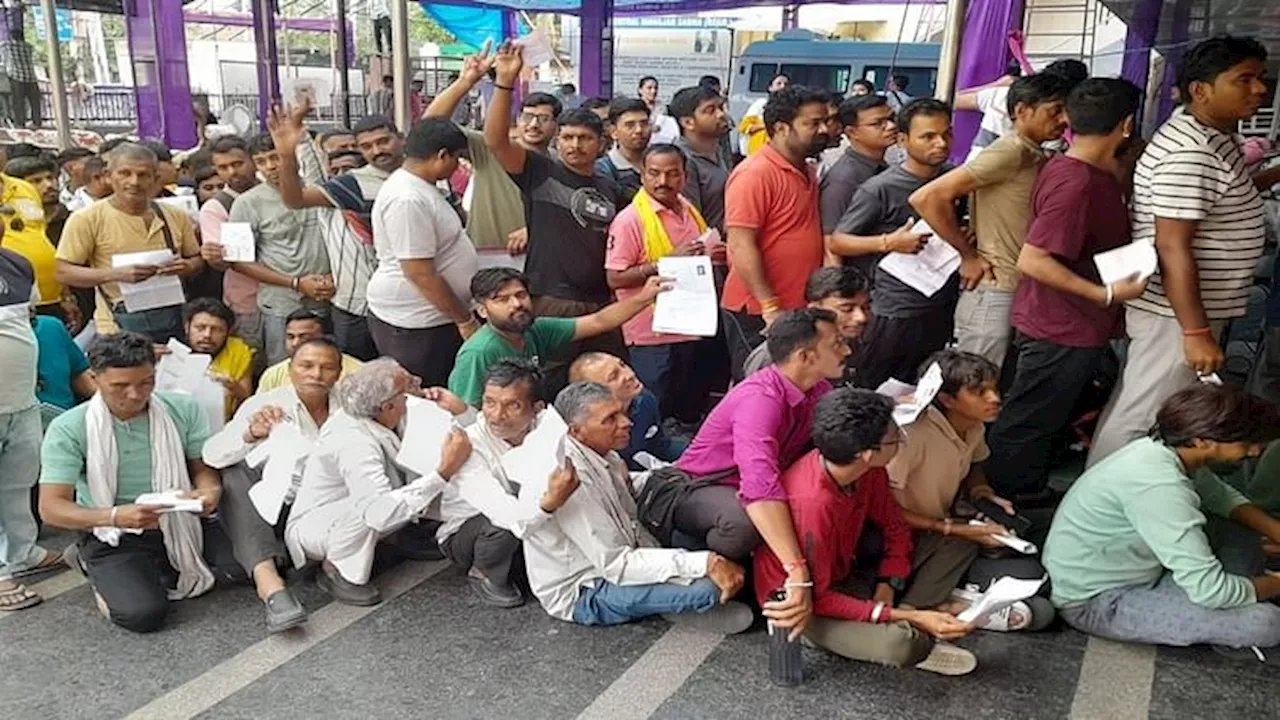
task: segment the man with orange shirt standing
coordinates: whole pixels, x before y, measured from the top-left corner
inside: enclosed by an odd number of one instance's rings
[[[770,142],[731,173],[726,189],[726,225],[730,267],[721,302],[726,312],[726,328],[734,380],[741,380],[744,359],[762,340],[762,332],[782,311],[804,307],[804,285],[810,273],[822,265],[825,250],[819,213],[819,188],[816,173],[807,161],[820,155],[830,139],[826,130],[829,95],[824,90],[794,85],[771,95],[763,111]]]

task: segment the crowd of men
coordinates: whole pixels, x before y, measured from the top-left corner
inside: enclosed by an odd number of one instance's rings
[[[679,89],[662,108],[656,78],[642,79],[636,97],[584,100],[567,109],[549,93],[518,94],[524,62],[512,43],[473,57],[405,135],[382,115],[312,137],[303,107],[272,111],[266,135],[219,138],[177,164],[156,143],[120,141],[99,155],[76,150],[55,159],[10,147],[4,178],[5,247],[0,252],[0,518],[0,612],[41,602],[20,578],[65,562],[87,576],[104,617],[138,633],[162,628],[170,603],[230,582],[253,582],[272,633],[307,622],[289,569],[314,569],[317,584],[338,602],[370,606],[382,600],[373,578],[379,549],[409,559],[449,558],[484,603],[510,609],[532,595],[552,617],[591,626],[657,616],[726,634],[749,629],[759,611],[774,624],[844,657],[959,676],[977,666],[973,654],[949,642],[976,630],[1036,631],[1055,620],[1110,639],[1179,645],[1207,642],[1228,652],[1280,644],[1280,577],[1264,572],[1263,539],[1280,545],[1275,464],[1234,487],[1223,469],[1257,458],[1280,431],[1274,402],[1219,383],[1224,324],[1244,314],[1267,238],[1261,192],[1280,179],[1243,155],[1234,128],[1263,101],[1266,49],[1250,39],[1219,37],[1192,47],[1179,74],[1183,104],[1143,147],[1134,128],[1142,93],[1125,80],[1090,77],[1076,60],[976,91],[990,110],[979,151],[952,167],[952,107],[906,94],[904,80],[878,95],[863,84],[846,98],[776,78],[756,120],[767,137],[735,158],[719,82]],[[659,259],[708,255],[723,311],[715,338],[655,332],[653,302],[671,287]],[[1129,338],[1123,369],[1093,435],[1087,469],[1063,497],[1047,484],[1061,444],[1119,337]],[[192,394],[154,389],[173,339],[206,356],[223,401],[213,415]],[[412,397],[434,404],[454,418],[431,473],[400,465]],[[314,446],[272,508],[249,494],[267,472],[249,456],[280,431]],[[941,243],[960,259],[941,287],[926,288],[886,268],[886,256],[919,254]],[[1042,593],[972,622],[957,619],[995,579],[1047,577]],[[1102,283],[1093,257],[1136,241],[1155,245],[1156,272]],[[547,478],[523,476],[528,440],[564,426]],[[487,75],[494,89],[481,132],[454,124],[456,108]],[[890,378],[911,386],[928,373],[940,387],[909,421],[894,418],[917,401],[876,392]],[[39,477],[38,517],[80,535],[62,555],[39,547],[30,491]],[[187,300],[138,307],[138,292],[176,276]],[[137,498],[176,490],[200,505],[175,513]],[[1040,557],[1006,548],[1014,529],[1044,548]],[[187,184],[199,202],[194,218],[168,199]],[[159,251],[165,260],[121,264],[121,254]],[[248,228],[252,259],[230,239]]]

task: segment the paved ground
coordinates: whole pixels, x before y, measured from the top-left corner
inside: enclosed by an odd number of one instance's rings
[[[377,581],[387,599],[378,608],[354,608],[332,603],[309,582],[296,585],[312,616],[308,627],[279,636],[266,636],[257,599],[248,587],[222,589],[176,606],[168,629],[143,637],[113,627],[99,615],[80,576],[67,572],[37,583],[48,600],[39,608],[0,617],[0,699],[5,719],[210,718],[604,718],[608,720],[732,718],[876,718],[881,720],[1019,718],[1274,718],[1280,677],[1274,665],[1230,662],[1206,650],[1140,648],[1093,640],[1064,628],[1024,637],[981,632],[961,642],[979,656],[979,670],[961,679],[863,665],[806,649],[807,684],[797,689],[778,689],[768,682],[765,637],[761,630],[729,638],[694,634],[655,620],[609,629],[580,628],[548,618],[535,603],[510,612],[486,608],[471,597],[462,575],[443,563],[405,563],[382,572]],[[50,547],[67,540],[61,534],[48,539]]]

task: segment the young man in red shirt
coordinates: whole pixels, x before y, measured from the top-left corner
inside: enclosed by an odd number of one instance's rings
[[[800,458],[781,477],[792,521],[812,580],[813,616],[804,634],[813,644],[848,658],[898,667],[909,666],[946,675],[965,675],[977,666],[972,653],[936,639],[949,640],[965,636],[971,628],[948,613],[895,607],[895,592],[903,588],[911,572],[912,534],[890,490],[885,469],[905,437],[892,420],[893,400],[867,390],[842,387],[825,395],[815,406],[811,431],[815,449]],[[787,571],[766,543],[754,555],[755,590],[762,605],[773,591],[787,585]],[[877,568],[857,567],[859,540],[868,522],[879,529],[884,547]],[[873,571],[876,580],[873,592],[868,581]]]

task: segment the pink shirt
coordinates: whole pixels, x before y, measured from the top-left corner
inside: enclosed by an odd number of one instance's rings
[[[258,311],[257,303],[258,283],[244,275],[229,269],[223,275],[224,301],[236,314],[251,314]],[[220,234],[222,225],[229,220],[229,211],[214,197],[206,202],[200,211],[199,221],[202,243],[220,244]],[[228,188],[226,192],[233,197],[238,194]]]
[[[605,270],[622,271],[650,262],[646,252],[643,234],[643,225],[634,206],[630,205],[617,214],[610,227],[605,264]],[[627,345],[647,346],[690,341],[700,339],[693,336],[657,333],[652,330],[653,309],[650,305],[621,328]],[[684,213],[678,213],[656,201],[652,203],[673,245],[679,247],[693,243],[701,234],[696,221],[688,208],[688,201],[681,198],[685,208]],[[620,302],[639,293],[640,287],[616,289],[616,296]]]

